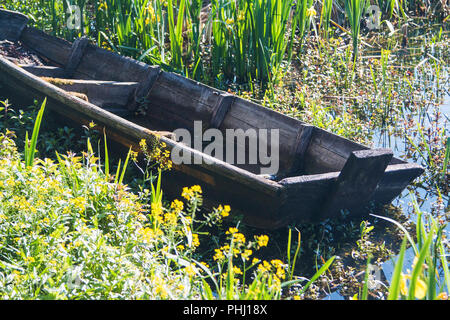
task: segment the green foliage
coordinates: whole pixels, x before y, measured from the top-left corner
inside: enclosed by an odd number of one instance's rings
[[[351,30],[352,41],[353,47],[353,60],[356,61],[358,54],[360,30],[361,20],[363,16],[366,0],[345,0],[345,10]]]
[[[34,159],[36,150],[37,141],[44,111],[46,103],[46,99],[45,99],[41,106],[36,119],[32,134],[32,137],[30,141],[28,138],[28,132],[26,133],[25,144],[24,152],[25,164],[27,166],[32,166],[33,164]]]
[[[446,224],[440,223],[430,215],[425,215],[419,208],[415,199],[413,197],[413,202],[417,216],[416,231],[417,244],[414,242],[411,235],[399,223],[386,218],[379,216],[378,217],[395,223],[405,234],[404,238],[394,270],[390,286],[388,299],[393,300],[401,299],[407,300],[424,299],[428,300],[443,299],[447,299],[449,292],[449,273],[447,259],[447,255],[444,248],[444,232]],[[415,257],[411,269],[405,274],[403,273],[404,259],[406,248],[406,239],[414,249]],[[440,279],[438,269],[443,270],[444,278]]]

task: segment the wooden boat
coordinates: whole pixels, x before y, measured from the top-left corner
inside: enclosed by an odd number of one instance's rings
[[[0,58],[0,82],[9,93],[39,99],[47,98],[48,106],[63,116],[84,123],[94,121],[100,130],[105,130],[108,137],[125,145],[137,145],[141,139],[151,140],[158,136],[170,149],[179,148],[188,154],[204,159],[200,164],[176,164],[163,181],[165,193],[180,195],[182,186],[202,185],[207,206],[230,204],[233,211],[244,215],[244,222],[257,227],[277,228],[293,221],[316,221],[337,215],[344,209],[355,215],[367,214],[367,207],[388,204],[424,171],[421,166],[393,157],[392,151],[387,149],[372,149],[256,104],[173,73],[162,71],[160,67],[147,65],[100,48],[81,38],[71,43],[28,26],[25,15],[0,9],[0,40],[20,41],[21,45],[36,53],[46,65],[18,65],[8,59]],[[261,164],[251,165],[232,165],[177,142],[169,133],[178,128],[185,128],[192,132],[195,120],[202,120],[203,129],[215,128],[223,132],[227,129],[279,129],[279,173],[274,178],[260,175]],[[146,114],[137,116],[134,111],[137,107],[146,109]],[[69,92],[83,93],[86,97],[75,95]],[[47,77],[56,78],[49,82]]]

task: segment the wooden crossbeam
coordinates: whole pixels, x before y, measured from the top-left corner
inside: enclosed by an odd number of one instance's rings
[[[218,102],[213,112],[209,126],[209,127],[214,128],[219,128],[224,120],[226,115],[230,108],[236,98],[234,95],[226,93],[222,93],[219,97]]]
[[[150,93],[154,85],[157,81],[162,72],[161,67],[159,66],[149,66],[148,71],[146,78],[140,82],[134,93],[134,97],[132,101],[128,105],[128,110],[135,110],[139,104],[142,99],[147,97]]]
[[[299,128],[297,135],[296,142],[293,147],[292,155],[292,162],[290,166],[287,171],[288,176],[303,174],[304,168],[305,158],[305,154],[308,147],[311,141],[313,133],[314,126],[306,124],[302,124]]]
[[[75,40],[72,45],[72,49],[70,54],[69,59],[65,67],[65,78],[72,78],[82,59],[86,48],[89,42],[89,41],[86,37],[82,37]]]

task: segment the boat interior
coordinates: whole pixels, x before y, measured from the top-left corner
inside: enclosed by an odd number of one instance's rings
[[[210,87],[176,74],[163,71],[157,66],[150,66],[98,47],[81,38],[72,43],[49,35],[35,28],[25,27],[20,36],[19,44],[37,55],[42,63],[20,64],[23,69],[61,88],[74,95],[110,112],[114,113],[152,130],[172,131],[182,128],[186,129],[194,136],[199,132],[195,131],[194,121],[201,121],[202,133],[211,128],[219,130],[227,137],[227,129],[242,130],[250,134],[244,140],[234,137],[234,159],[220,159],[258,175],[269,165],[259,158],[251,163],[249,150],[256,151],[256,143],[260,152],[260,145],[266,146],[266,156],[275,156],[274,152],[279,152],[279,169],[277,174],[263,177],[272,180],[279,181],[287,177],[318,174],[341,171],[352,151],[369,149],[364,146],[249,101]],[[272,143],[272,129],[277,129],[279,137],[278,150]],[[245,162],[238,158],[240,149],[245,151]],[[402,164],[402,160],[393,158],[389,164]],[[217,149],[211,155],[218,157],[224,150]],[[202,140],[202,148],[207,147],[211,142]],[[268,129],[265,137],[259,129]],[[14,57],[8,57],[9,60],[14,62]],[[257,132],[256,138],[250,133]],[[223,148],[228,144],[225,140]]]

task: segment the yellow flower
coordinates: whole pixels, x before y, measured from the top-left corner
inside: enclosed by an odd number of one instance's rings
[[[174,209],[175,212],[179,212],[183,210],[184,206],[183,202],[180,201],[176,199],[171,203],[171,209]]]
[[[147,148],[147,144],[145,139],[141,139],[139,143],[139,144],[142,149],[146,149]]]
[[[255,238],[257,242],[260,247],[264,247],[267,246],[269,239],[270,238],[266,235],[263,235],[259,236],[255,236]]]
[[[246,240],[244,235],[241,233],[233,233],[233,238],[236,243],[241,244],[245,244]]]
[[[448,300],[448,294],[445,292],[441,292],[436,298],[436,299],[441,300]]]
[[[246,20],[245,19],[245,10],[244,12],[243,10],[239,12],[237,20],[240,21]]]
[[[310,8],[306,10],[306,15],[309,17],[318,15],[317,14],[317,13],[313,7],[310,7]]]
[[[423,280],[419,279],[417,279],[414,294],[417,299],[421,299],[425,298],[427,290],[427,285]],[[408,295],[408,291],[407,282],[408,278],[410,281],[411,277],[409,274],[405,275],[402,272],[400,280],[400,290],[401,294],[405,296]]]
[[[249,260],[249,258],[252,254],[253,253],[252,250],[248,249],[245,249],[244,252],[241,253],[241,257],[246,260]]]
[[[35,262],[35,259],[32,257],[27,257],[24,259],[26,263],[31,263]]]
[[[223,253],[220,249],[215,249],[215,256],[214,254],[213,258],[216,262],[218,260],[220,261],[224,259],[225,257]]]
[[[229,216],[230,210],[231,212],[231,209],[229,205],[225,205],[223,208],[221,204],[218,209],[220,214],[222,217],[226,217]]]
[[[417,299],[421,299],[425,298],[427,291],[427,285],[423,280],[419,279],[418,279],[416,283],[415,292],[415,296]]]
[[[188,275],[190,276],[194,276],[196,274],[196,270],[195,267],[191,266],[193,265],[189,265],[187,266],[186,266],[185,270]]]
[[[408,293],[407,280],[408,276],[401,273],[400,278],[400,291],[402,295],[406,296]]]
[[[198,234],[194,234],[196,233],[192,234],[192,243],[194,247],[198,247],[200,244],[198,236]]]
[[[239,231],[238,229],[234,227],[230,227],[228,231],[227,230],[226,234],[233,234],[238,232]]]
[[[243,273],[239,267],[233,266],[233,272],[236,274],[243,274]]]
[[[182,197],[186,199],[186,200],[190,200],[194,195],[193,191],[189,188],[188,187],[184,187],[182,193]]]

